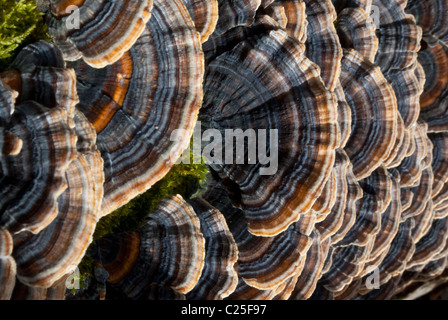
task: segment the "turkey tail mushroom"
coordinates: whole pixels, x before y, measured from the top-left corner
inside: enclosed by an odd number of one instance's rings
[[[317,229],[320,234],[322,241],[330,237],[334,237],[332,242],[336,242],[340,240],[334,235],[340,230],[339,238],[343,238],[355,221],[355,202],[362,197],[362,190],[352,172],[351,168],[352,166],[348,157],[344,151],[340,149],[337,149],[334,167],[336,178],[336,185],[335,189],[336,193],[336,197],[335,202],[330,211],[324,218],[322,221],[318,221],[315,228]],[[340,228],[345,228],[345,232]]]
[[[67,183],[65,173],[69,165],[76,157],[76,134],[73,128],[74,107],[77,101],[76,91],[73,87],[75,83],[75,76],[73,70],[46,67],[40,68],[36,66],[36,72],[43,76],[37,81],[52,93],[46,96],[48,91],[44,93],[41,101],[44,105],[32,100],[28,100],[27,96],[34,99],[39,94],[33,90],[39,88],[33,87],[29,88],[26,81],[22,84],[21,72],[17,70],[0,74],[0,81],[12,85],[21,84],[15,88],[19,93],[19,97],[28,101],[22,103],[18,102],[14,107],[9,107],[13,113],[2,119],[3,127],[11,134],[20,139],[22,144],[20,153],[13,157],[1,157],[2,176],[0,192],[0,222],[3,228],[7,228],[14,233],[24,230],[37,233],[47,226],[57,216],[58,210],[57,199],[67,187]],[[48,56],[52,56],[57,49],[52,45],[41,42],[26,49],[39,56],[41,51],[50,52]],[[20,69],[21,58],[33,60],[33,54],[18,55],[16,63]],[[60,61],[55,61],[55,66],[64,62]],[[45,82],[51,78],[55,82]]]
[[[250,232],[259,236],[273,236],[287,229],[289,225],[297,220],[310,209],[320,194],[331,173],[335,155],[335,148],[339,143],[337,118],[336,97],[326,89],[319,75],[319,68],[304,56],[304,46],[281,29],[266,32],[260,28],[261,33],[252,32],[251,36],[218,54],[208,62],[204,83],[204,100],[199,118],[204,128],[204,133],[223,137],[231,131],[237,135],[240,131],[243,135],[254,133],[264,144],[266,150],[270,150],[271,162],[266,156],[251,154],[245,145],[242,150],[237,150],[238,162],[249,159],[247,164],[237,164],[234,155],[229,153],[231,145],[223,146],[227,154],[226,159],[216,159],[207,155],[209,165],[232,194],[231,200],[244,211]],[[224,140],[233,142],[234,137]],[[282,64],[277,64],[278,59],[282,60]]]
[[[407,265],[407,270],[418,265],[424,265],[431,261],[434,257],[444,249],[446,245],[448,236],[448,218],[443,218],[441,219],[434,219],[430,228],[426,234],[416,243],[416,249],[412,257]]]
[[[262,291],[275,291],[289,279],[295,275],[299,275],[302,269],[306,254],[312,243],[311,237],[305,234],[301,230],[300,222],[293,223],[289,228],[278,235],[270,237],[264,237],[251,234],[248,230],[248,226],[244,218],[244,212],[241,210],[232,206],[226,190],[220,182],[212,182],[208,189],[202,196],[219,210],[225,217],[230,230],[238,247],[238,262],[237,260],[238,275],[247,285]],[[233,294],[234,298],[241,289],[242,282]]]
[[[300,300],[305,300],[309,298],[315,290],[318,280],[320,279],[322,270],[324,266],[330,245],[330,238],[322,242],[318,231],[314,231],[312,238],[313,242],[307,253],[306,260],[302,271],[289,298],[289,299]]]
[[[448,24],[448,2],[444,0],[92,0],[48,0],[47,25],[54,44],[42,41],[23,47],[7,70],[0,72],[0,299],[62,300],[67,297],[66,282],[84,257],[92,268],[80,297],[105,299],[177,299],[181,300],[288,299],[368,300],[415,297],[422,284],[448,281]],[[191,143],[200,138],[200,155],[210,171],[198,193],[186,199],[179,195],[167,195],[135,228],[94,238],[98,220],[129,202],[164,178]]]
[[[429,46],[418,53],[418,60],[424,71],[425,79],[424,90],[420,98],[420,108],[421,106],[420,118],[428,123],[428,131],[435,132],[444,131],[448,129],[447,107],[448,85],[448,49],[447,45],[439,42],[433,46]]]
[[[183,4],[184,3],[195,25],[196,29],[199,33],[201,38],[201,43],[205,42],[214,31],[216,27],[218,20],[218,0],[183,0]]]
[[[95,69],[80,61],[71,64],[77,75],[77,85],[80,102],[77,106],[94,126],[98,134],[97,146],[104,160],[105,184],[101,216],[108,214],[148,189],[165,175],[189,144],[202,99],[203,57],[199,36],[186,8],[180,0],[169,1],[155,0],[152,15],[143,32],[132,48],[121,57],[117,62],[102,69]],[[169,48],[164,51],[159,48]]]
[[[66,60],[73,61],[81,58],[90,65],[96,68],[102,68],[117,61],[123,54],[131,48],[145,29],[145,25],[150,18],[153,5],[153,0],[125,0],[121,1],[93,0],[50,0],[50,7],[51,11],[48,17],[48,30],[55,43],[62,51]]]
[[[306,56],[320,67],[321,76],[326,86],[330,91],[334,91],[338,81],[341,71],[342,48],[334,25],[336,18],[336,12],[333,5],[330,0],[324,0],[320,1],[312,0],[303,0],[306,6],[306,13],[308,24],[307,28],[306,49]]]
[[[349,7],[351,8],[346,8],[339,13],[337,19],[337,33],[342,47],[347,49],[351,48],[357,51],[371,62],[373,62],[378,49],[378,39],[375,33],[376,27],[373,21],[365,10],[358,8]]]
[[[448,132],[442,132],[440,133],[429,133],[428,136],[433,146],[432,151],[432,160],[431,165],[434,176],[432,187],[432,197],[436,197],[440,192],[445,184],[448,180]]]
[[[444,23],[448,18],[448,4],[443,0],[430,0],[426,1],[408,0],[405,8],[406,12],[412,14],[415,18],[418,25],[422,27],[424,40],[432,47],[437,41],[441,41],[448,45],[448,26]]]
[[[214,31],[218,36],[234,27],[239,26],[250,26],[254,22],[257,9],[261,6],[261,0],[218,0],[218,19],[216,27]]]
[[[285,27],[286,31],[301,42],[305,43],[307,37],[307,33],[308,21],[306,18],[306,4],[301,0],[278,0],[284,8],[287,19],[287,23]]]
[[[15,105],[15,100],[18,94],[17,92],[4,85],[2,81],[0,81],[0,123],[2,127],[0,127],[0,159],[4,157],[17,155],[21,152],[23,144],[23,140],[17,136],[11,133],[3,127],[3,125],[9,122],[14,111]]]
[[[54,45],[42,41],[26,47],[19,53],[10,70],[0,75],[1,80],[14,86],[19,94],[17,103],[6,127],[23,141],[21,152],[15,157],[2,158],[2,194],[2,226],[11,230],[14,240],[14,257],[17,264],[17,278],[25,285],[43,287],[50,287],[63,276],[70,272],[78,265],[91,241],[103,195],[103,164],[99,153],[96,149],[96,134],[93,127],[75,107],[78,101],[74,70],[66,68],[60,52]]]
[[[371,268],[373,266],[377,267],[389,250],[392,242],[398,232],[399,225],[401,220],[402,206],[401,208],[400,185],[401,179],[399,174],[397,171],[388,172],[388,175],[391,180],[391,199],[385,211],[381,215],[381,226],[374,239],[374,244],[369,259]]]
[[[288,34],[297,39],[300,43],[305,43],[307,36],[307,30],[308,22],[306,18],[306,5],[304,1],[300,0],[276,0],[270,4],[270,5],[259,10],[257,14],[266,14],[278,23],[282,28],[286,30]]]
[[[420,43],[422,36],[422,29],[417,25],[414,17],[404,11],[407,1],[399,0],[388,1],[386,0],[372,0],[372,4],[378,7],[380,14],[380,24],[377,33],[379,44],[378,52],[375,58],[375,63],[378,64],[385,73],[392,72],[399,70],[405,70],[413,65],[417,59],[417,53],[420,48]]]
[[[426,123],[419,122],[416,126],[413,137],[414,141],[415,148],[413,153],[407,157],[404,158],[396,169],[397,169],[400,175],[400,183],[403,188],[408,187],[414,186],[418,184],[424,169],[427,167],[424,161],[429,153],[433,150],[428,144],[427,129]]]
[[[371,63],[356,51],[344,49],[340,82],[345,94],[347,102],[350,106],[352,115],[352,132],[344,148],[353,164],[353,172],[359,180],[368,177],[374,170],[380,166],[393,150],[397,137],[397,120],[398,114],[396,98],[392,88],[381,72],[379,67]]]
[[[282,4],[278,2],[273,2],[273,3],[266,7],[260,8],[257,12],[257,18],[261,15],[266,15],[268,16],[277,22],[281,28],[285,29],[287,25],[288,21],[288,19],[286,15],[284,6],[282,6]]]
[[[420,108],[419,99],[421,92],[419,83],[415,75],[414,70],[416,67],[417,53],[420,49],[420,44],[422,37],[422,30],[416,23],[415,18],[411,15],[405,13],[404,9],[407,1],[396,0],[392,1],[382,0],[373,0],[372,4],[379,8],[380,15],[379,19],[380,21],[377,33],[379,44],[378,51],[375,59],[375,63],[380,66],[383,73],[392,86],[396,94],[399,112],[403,119],[405,127],[408,128],[417,122]]]
[[[369,240],[377,234],[381,227],[381,216],[390,204],[392,193],[392,180],[388,172],[384,166],[380,166],[368,177],[358,182],[363,190],[363,197],[356,203],[356,217],[355,222],[344,238],[334,245],[338,246],[345,246],[349,245],[366,246]]]
[[[29,286],[24,284],[19,281],[16,281],[16,285],[10,300],[59,300],[65,300],[66,290],[67,289],[66,282],[67,277],[63,277],[50,287],[47,288],[43,287],[39,287]]]
[[[10,300],[16,281],[16,264],[14,259],[11,255],[13,250],[13,239],[11,235],[8,231],[4,229],[0,229],[0,300]]]
[[[148,214],[147,218],[139,229],[125,234],[113,234],[96,240],[93,251],[93,255],[98,262],[109,274],[107,281],[112,284],[120,287],[126,295],[133,299],[147,298],[151,285],[166,286],[182,294],[187,293],[193,289],[198,282],[204,268],[205,248],[205,240],[200,228],[200,221],[193,209],[180,195],[163,199],[153,213]]]
[[[427,143],[429,149],[428,154],[424,160],[422,165],[423,169],[421,176],[418,182],[409,187],[403,186],[401,193],[402,205],[403,203],[402,221],[406,220],[407,218],[421,215],[426,208],[429,201],[432,201],[433,190],[435,185],[434,177],[434,173],[432,165],[433,153],[433,145],[430,139],[426,137]]]
[[[201,231],[205,240],[205,262],[201,277],[193,290],[187,293],[186,298],[189,300],[195,299],[206,300],[220,300],[226,298],[235,290],[238,280],[237,273],[234,266],[238,258],[238,248],[232,234],[229,229],[224,216],[215,208],[203,199],[195,198],[188,202],[193,208],[201,223]]]
[[[95,145],[96,132],[84,116],[78,111],[75,116],[76,130],[79,136],[78,145],[78,150],[81,154],[71,162],[65,173],[67,180],[67,188],[58,199],[58,214],[51,224],[37,234],[22,233],[14,237],[14,254],[17,264],[17,277],[22,283],[32,286],[49,287],[66,274],[71,273],[80,262],[93,238],[103,195],[103,182],[102,159]]]
[[[392,241],[390,249],[378,268],[379,274],[381,274],[379,286],[381,286],[388,282],[392,278],[401,275],[406,268],[408,262],[411,258],[415,251],[415,244],[411,232],[415,224],[415,222],[411,217],[404,222],[400,223],[397,234]]]

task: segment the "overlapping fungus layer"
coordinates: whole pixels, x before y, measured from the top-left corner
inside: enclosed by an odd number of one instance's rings
[[[95,285],[96,294],[84,294],[83,298],[118,299],[380,299],[415,296],[420,284],[448,282],[448,53],[447,2],[442,0],[207,0],[135,1],[51,0],[46,19],[54,44],[42,41],[23,48],[9,68],[0,74],[0,299],[65,299],[66,280],[85,257],[94,262],[89,282]],[[210,171],[205,190],[188,199],[176,194],[164,198],[154,210],[143,212],[145,219],[138,228],[93,239],[98,220],[131,201],[165,176],[187,147],[197,125],[202,137],[202,154]]]

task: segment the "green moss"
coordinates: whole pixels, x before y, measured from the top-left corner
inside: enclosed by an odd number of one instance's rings
[[[190,152],[190,164],[178,164],[174,165],[165,177],[146,192],[132,200],[127,204],[106,216],[101,219],[97,224],[94,236],[94,240],[105,236],[109,234],[115,234],[124,233],[135,229],[139,227],[149,213],[153,211],[163,198],[173,195],[179,194],[185,199],[189,199],[198,195],[206,189],[208,169],[203,160],[194,155]],[[94,273],[94,260],[87,254],[78,266],[80,273],[80,287],[84,288],[85,280],[89,277],[93,277]]]
[[[184,199],[188,199],[195,195],[203,189],[206,182],[206,176],[208,169],[202,160],[200,164],[194,164],[192,152],[190,154],[191,164],[178,164],[174,165],[165,177],[153,186],[146,192],[130,201],[129,203],[103,218],[98,222],[94,236],[95,240],[107,234],[125,232],[136,229],[142,222],[145,218],[147,214],[154,210],[163,198],[173,195],[180,194]]]
[[[17,52],[24,46],[28,44],[42,39],[50,41],[50,39],[44,19],[43,14],[38,11],[34,0],[0,0],[0,6],[1,10],[0,15],[0,71],[6,68],[12,61]]]
[[[79,270],[80,278],[80,287],[82,288],[84,287],[86,282],[86,278],[90,275],[94,274],[94,260],[90,256],[86,255],[78,266]],[[75,294],[76,292],[72,293]]]

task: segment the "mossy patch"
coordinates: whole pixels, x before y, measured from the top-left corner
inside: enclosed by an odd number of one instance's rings
[[[163,198],[173,195],[179,194],[185,199],[189,199],[205,186],[208,169],[202,160],[200,164],[193,164],[200,161],[193,161],[194,154],[190,153],[190,164],[186,164],[182,163],[174,165],[165,177],[153,186],[146,192],[130,201],[129,203],[106,216],[98,222],[94,236],[94,240],[100,238],[107,234],[125,232],[136,229],[143,221],[148,214],[153,211]]]
[[[43,14],[37,10],[37,3],[33,0],[0,0],[0,71],[5,70],[23,46],[41,40],[52,41],[48,33]]]
[[[128,232],[137,229],[151,212],[155,209],[162,199],[168,196],[179,194],[186,200],[197,196],[205,190],[209,171],[203,160],[199,161],[197,156],[190,152],[190,164],[186,164],[182,163],[174,165],[165,177],[140,196],[136,197],[127,204],[104,217],[97,223],[96,229],[94,235],[94,240],[101,238],[109,234],[118,234]],[[81,287],[83,287],[84,281],[87,277],[92,277],[94,273],[94,260],[87,254],[83,259],[78,267],[80,271]]]

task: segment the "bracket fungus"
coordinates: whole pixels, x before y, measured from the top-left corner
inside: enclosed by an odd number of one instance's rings
[[[297,39],[301,44],[306,42],[308,21],[306,18],[306,6],[304,1],[300,0],[276,0],[266,6],[264,4],[261,9],[259,9],[257,13],[259,16],[264,15],[268,15],[280,25],[288,34]]]
[[[191,291],[199,279],[204,266],[205,246],[205,240],[200,230],[200,222],[192,207],[185,202],[180,195],[164,200],[147,218],[139,229],[125,234],[107,236],[96,241],[93,255],[98,262],[108,273],[107,281],[115,285],[119,285],[129,297],[137,299],[145,295],[145,291],[153,284],[169,287],[182,294]]]
[[[201,231],[205,240],[205,250],[204,267],[200,278],[194,289],[186,294],[186,298],[190,300],[219,300],[227,297],[236,289],[238,278],[237,273],[234,267],[238,257],[238,248],[223,214],[203,199],[195,198],[188,202],[192,207],[199,219],[201,224]]]
[[[80,155],[71,162],[65,173],[67,181],[67,190],[62,193],[58,199],[58,206],[59,212],[56,218],[44,229],[37,234],[21,233],[15,237],[14,256],[16,260],[18,277],[22,283],[35,286],[48,287],[63,276],[72,273],[83,257],[93,239],[93,234],[99,217],[99,213],[103,192],[103,181],[102,160],[100,154],[95,148],[95,139],[96,135],[91,125],[81,113],[77,112],[74,119],[79,139],[77,144]]]
[[[0,289],[1,287],[0,296],[0,300],[7,300],[11,298],[12,293],[15,286],[16,278],[16,264],[14,259],[11,255],[13,250],[13,240],[11,235],[8,231],[4,229],[0,229]]]
[[[249,163],[242,165],[236,164],[234,160],[227,157],[234,156],[228,152],[232,145],[219,146],[227,152],[226,160],[214,161],[210,165],[232,194],[232,203],[244,210],[250,232],[256,235],[275,235],[287,229],[290,224],[296,221],[312,207],[330,176],[335,154],[335,148],[339,142],[336,103],[336,97],[324,86],[319,74],[319,68],[304,56],[304,46],[282,30],[263,31],[267,29],[254,26],[249,37],[240,42],[234,42],[221,51],[214,49],[215,57],[208,60],[204,81],[204,99],[199,118],[206,130],[222,137],[232,129],[237,128],[245,134],[255,133],[264,143],[264,148],[270,148],[270,159],[263,155],[250,153],[248,145],[244,146],[237,162],[248,159]],[[280,59],[283,63],[279,65],[274,64]]]
[[[357,51],[371,62],[373,62],[378,49],[378,39],[375,33],[376,27],[373,21],[365,10],[360,7],[350,7],[344,9],[338,14],[337,21],[337,33],[342,47],[347,49],[351,48]]]
[[[97,240],[92,250],[92,255],[107,272],[107,281],[114,285],[122,288],[128,297],[135,299],[146,299],[157,293],[162,294],[166,290],[175,294],[178,298],[199,299],[223,299],[233,292],[237,284],[237,275],[234,266],[237,260],[238,250],[222,214],[203,199],[194,199],[189,202],[185,201],[181,196],[165,198],[152,213],[148,214],[146,219],[137,230],[123,234],[111,235]]]
[[[344,49],[343,53],[340,82],[345,94],[346,101],[350,105],[352,117],[352,127],[350,136],[344,148],[353,164],[353,172],[359,180],[367,177],[384,162],[393,150],[397,136],[397,104],[394,91],[381,72],[378,66],[370,62],[358,52],[352,49]]]
[[[2,227],[11,231],[14,241],[14,250],[13,254],[17,267],[17,280],[26,285],[46,288],[52,285],[63,276],[71,272],[80,262],[92,239],[103,195],[103,168],[101,156],[96,149],[96,134],[93,127],[75,107],[78,101],[74,71],[66,68],[60,52],[55,46],[45,42],[39,42],[23,49],[11,66],[11,70],[0,74],[0,79],[18,91],[18,97],[9,120],[3,118],[6,128],[20,138],[22,147],[19,153],[14,157],[10,156],[2,160]],[[19,194],[22,200],[17,202]]]
[[[312,243],[311,237],[304,232],[303,224],[299,221],[292,224],[287,230],[276,236],[268,237],[254,235],[250,233],[245,218],[244,212],[237,208],[233,207],[225,189],[220,182],[215,182],[210,185],[208,190],[202,196],[219,210],[224,216],[232,233],[238,248],[238,276],[243,280],[237,287],[236,292],[243,284],[262,291],[274,290],[284,283],[290,278],[300,274],[306,254]],[[234,298],[237,293],[233,293]]]
[[[443,22],[447,20],[448,4],[444,0],[430,0],[426,1],[408,0],[405,8],[406,12],[412,14],[415,18],[419,26],[423,27],[422,28],[424,40],[432,46],[438,41],[443,41],[446,45],[448,42],[448,26]]]
[[[447,2],[443,0],[124,0],[51,0],[46,23],[55,44],[41,41],[23,47],[8,68],[0,73],[0,299],[67,299],[66,281],[78,265],[86,268],[86,288],[71,299],[134,299],[227,300],[237,299],[310,300],[322,299],[341,300],[389,299],[415,296],[415,288],[448,282],[448,132],[447,125],[448,51]],[[191,143],[210,171],[196,193],[156,195],[149,206],[142,200],[138,214],[116,211],[107,218],[136,219],[140,225],[102,233],[99,220],[144,193],[167,174]]]
[[[249,26],[254,22],[257,9],[260,7],[262,0],[218,0],[218,19],[216,27],[214,31],[218,36],[234,27],[239,26]]]
[[[423,69],[425,77],[424,90],[420,97],[420,105],[421,107],[420,118],[427,122],[429,131],[444,131],[448,128],[447,111],[447,105],[446,101],[448,93],[448,78],[447,74],[448,66],[448,48],[446,44],[439,42],[433,46],[429,46],[418,53],[418,60]]]
[[[311,0],[304,0],[306,7],[306,14],[308,22],[307,28],[306,49],[306,54],[308,58],[319,66],[322,79],[329,90],[334,91],[340,75],[341,70],[342,48],[333,22],[336,18],[336,12],[333,5],[330,0],[317,1]]]
[[[336,200],[330,212],[322,221],[318,221],[315,227],[320,233],[322,240],[330,237],[332,245],[342,239],[354,224],[356,215],[355,206],[357,202],[362,196],[363,192],[352,171],[352,165],[347,155],[343,150],[337,149],[336,156],[335,165],[334,165],[337,183],[336,188]]]
[[[202,43],[208,40],[209,36],[212,34],[216,27],[218,20],[218,0],[182,0],[187,9],[195,25],[196,29],[200,34],[201,40]]]
[[[410,127],[417,121],[419,114],[419,96],[421,93],[419,83],[415,75],[414,70],[416,68],[417,54],[420,49],[422,36],[422,30],[416,23],[415,18],[404,11],[406,5],[406,1],[396,1],[374,0],[371,3],[376,6],[381,14],[379,26],[377,33],[379,43],[378,50],[375,59],[375,63],[380,66],[386,78],[391,84],[395,92],[397,99],[397,106],[406,128]]]
[[[16,156],[2,158],[1,201],[0,199],[1,225],[14,233],[25,230],[37,233],[47,226],[56,216],[58,211],[57,199],[67,187],[65,173],[70,163],[76,156],[76,134],[73,128],[74,108],[78,98],[74,89],[75,77],[73,70],[58,68],[63,60],[58,60],[57,49],[49,44],[41,42],[24,49],[18,57],[12,69],[0,75],[1,81],[18,92],[19,96],[14,106],[10,107],[12,113],[8,115],[9,119],[1,119],[6,130],[21,140],[21,150]],[[26,81],[31,74],[35,74],[34,81]],[[51,67],[51,61],[56,58],[55,67]],[[34,60],[39,62],[37,66],[33,66]],[[32,100],[39,97],[41,101]],[[54,83],[50,82],[53,77]],[[37,93],[41,90],[42,94]]]
[[[77,75],[77,86],[80,102],[77,106],[94,126],[98,134],[97,145],[104,161],[105,182],[101,216],[108,214],[148,189],[165,175],[180,156],[183,151],[188,147],[202,99],[203,57],[200,39],[187,10],[181,0],[169,1],[156,0],[152,15],[142,34],[129,51],[113,64],[101,69],[92,68],[81,60],[71,64]],[[169,50],[159,50],[159,48],[169,48]]]
[[[102,68],[117,61],[123,54],[131,48],[145,29],[145,25],[149,20],[154,1],[150,0],[99,1],[93,0],[50,0],[50,12],[48,16],[48,30],[55,43],[61,50],[66,60],[71,61],[83,58],[85,62],[96,68]]]

